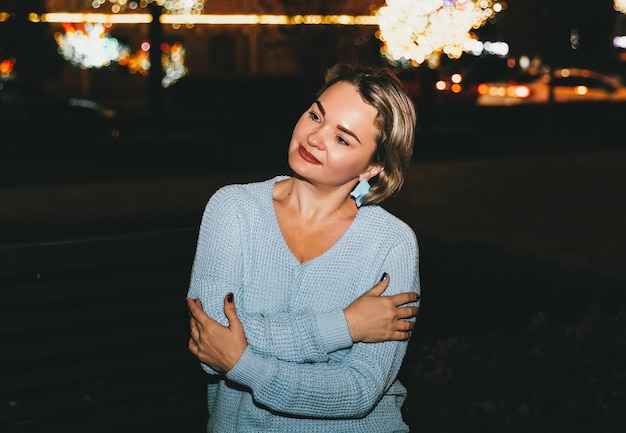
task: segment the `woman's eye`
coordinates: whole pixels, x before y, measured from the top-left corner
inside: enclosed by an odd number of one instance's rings
[[[309,116],[313,121],[317,121],[316,122],[320,120],[320,116],[318,116],[318,114],[313,111],[311,111],[309,112]]]
[[[337,140],[338,140],[339,143],[347,146],[349,145],[349,142],[345,140],[342,136],[338,136]]]

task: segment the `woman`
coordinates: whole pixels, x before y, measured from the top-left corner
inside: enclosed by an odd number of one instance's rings
[[[388,69],[363,66],[337,65],[330,69],[313,105],[297,121],[289,146],[288,161],[293,174],[250,184],[224,186],[211,197],[203,215],[187,301],[191,315],[189,348],[210,376],[208,388],[208,432],[408,432],[400,412],[407,393],[397,378],[417,312],[419,296],[418,249],[415,233],[406,224],[377,205],[400,189],[412,154],[416,118],[413,104],[396,78]]]

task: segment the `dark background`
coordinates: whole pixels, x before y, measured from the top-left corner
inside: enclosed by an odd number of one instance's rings
[[[263,179],[287,171],[284,153],[294,122],[308,104],[324,70],[335,58],[330,54],[305,73],[278,77],[188,77],[166,91],[156,117],[147,77],[131,81],[140,96],[131,109],[100,92],[121,115],[100,134],[63,128],[57,136],[44,129],[45,115],[18,131],[5,121],[0,142],[0,380],[0,429],[4,432],[183,432],[202,431],[205,417],[203,374],[186,349],[187,317],[183,302],[202,208],[213,191],[223,184]],[[420,239],[423,303],[400,377],[410,392],[404,416],[414,431],[459,432],[622,432],[626,426],[626,358],[624,189],[626,168],[623,134],[624,104],[488,108],[416,99],[420,120],[413,159],[403,191],[384,205],[411,225]],[[624,66],[609,41],[622,22],[609,1],[547,2],[512,0],[496,25],[483,29],[511,42],[512,54],[540,55],[554,65],[584,66],[624,76]],[[0,24],[0,56],[19,55],[20,72],[36,81],[55,79],[67,69],[43,25],[14,20]],[[493,75],[501,62],[464,58],[468,68]],[[104,90],[121,71],[89,71]],[[569,40],[572,27],[581,30],[581,48],[572,51]],[[26,1],[2,2],[0,6],[24,14]],[[322,39],[329,45],[341,31],[333,29]],[[414,71],[426,80],[429,73]],[[323,2],[310,7],[332,7]]]

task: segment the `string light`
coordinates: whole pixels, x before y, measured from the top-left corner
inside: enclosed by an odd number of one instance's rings
[[[185,65],[185,49],[182,43],[178,42],[172,44],[164,43],[161,44],[161,64],[164,73],[161,82],[162,87],[166,88],[172,85],[187,74],[187,69]],[[150,41],[142,41],[140,48],[135,54],[128,53],[119,59],[119,64],[127,67],[132,74],[137,73],[143,76],[147,76],[151,67],[151,62],[149,56],[151,45]]]
[[[433,68],[439,64],[441,53],[455,59],[475,46],[476,38],[471,31],[482,26],[495,13],[492,0],[387,0],[385,5],[378,9],[375,14],[380,28],[376,35],[383,43],[381,53],[393,64],[407,66],[418,66],[426,61]]]
[[[245,15],[241,14],[203,14],[183,16],[165,13],[160,16],[159,21],[163,24],[170,24],[174,25],[183,24],[224,25],[348,25],[371,26],[377,25],[375,17],[371,15],[352,16],[348,15],[300,15],[290,16],[286,15],[252,14]],[[153,17],[147,13],[110,14],[86,12],[84,13],[46,13],[30,17],[32,22],[62,23],[69,22],[77,23],[88,22],[96,22],[120,24],[144,24],[152,22]]]
[[[141,0],[137,1],[133,0],[92,0],[92,6],[95,10],[105,5],[109,4],[112,12],[116,14],[124,12],[129,9],[134,10],[147,7],[153,3],[164,8],[166,13],[176,15],[196,15],[201,14],[204,8],[204,0]]]
[[[128,48],[119,43],[118,40],[110,36],[103,24],[99,23],[89,23],[75,24],[67,23],[63,25],[65,33],[57,32],[54,37],[59,47],[59,51],[62,56],[73,64],[85,69],[92,68],[100,68],[109,65],[124,55]]]
[[[108,33],[108,28],[102,23],[63,23],[64,33],[57,32],[54,36],[59,48],[59,53],[69,62],[84,69],[101,68],[109,65],[114,62],[127,67],[130,73],[137,73],[146,76],[151,67],[149,52],[151,46],[149,41],[144,41],[137,52],[133,54],[129,47],[121,44]],[[187,69],[184,64],[185,58],[185,47],[179,42],[171,44],[161,43],[161,63],[164,73],[161,83],[162,87],[168,87],[175,83],[187,73]]]
[[[171,44],[162,44],[162,64],[164,72],[162,80],[162,86],[166,88],[172,85],[187,74],[187,69],[185,65],[185,55],[186,51],[184,45],[179,42]]]

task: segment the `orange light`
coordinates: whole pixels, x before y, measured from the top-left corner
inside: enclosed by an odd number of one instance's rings
[[[3,75],[7,75],[11,73],[13,71],[15,63],[15,59],[14,58],[10,58],[0,62],[0,74]]]
[[[527,86],[523,86],[515,85],[516,86],[511,86],[507,88],[506,92],[507,96],[519,98],[526,98],[531,95],[530,94],[530,90]]]
[[[586,95],[588,92],[588,87],[583,85],[581,85],[575,87],[574,92],[578,95]]]

